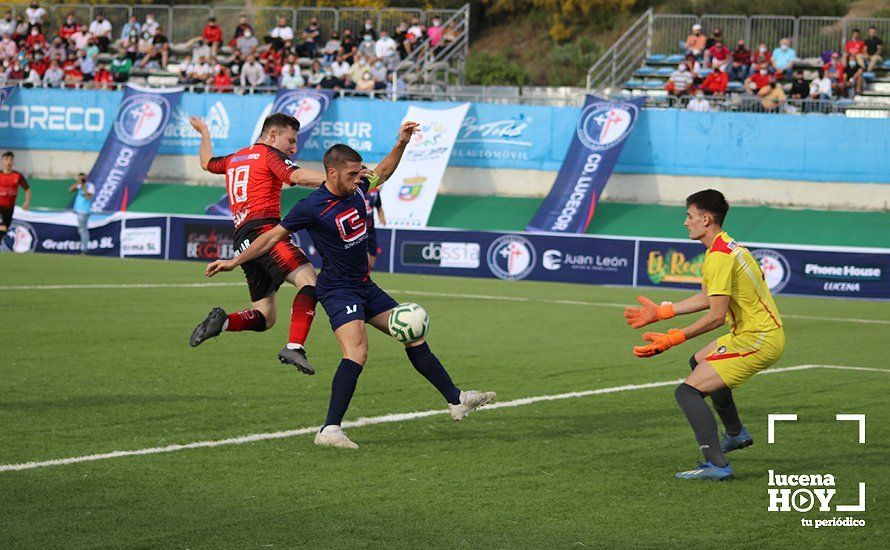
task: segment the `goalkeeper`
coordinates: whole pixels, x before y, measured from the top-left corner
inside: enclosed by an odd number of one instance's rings
[[[696,436],[705,460],[698,468],[676,474],[678,478],[719,480],[732,479],[733,473],[723,454],[753,444],[753,438],[739,419],[732,391],[758,372],[776,363],[784,352],[785,338],[781,319],[758,262],[748,250],[730,237],[721,227],[729,207],[723,195],[716,190],[703,190],[688,197],[685,226],[691,239],[700,240],[707,249],[703,270],[702,292],[680,302],[656,304],[642,296],[637,297],[642,306],[625,308],[626,322],[635,328],[679,315],[707,311],[704,316],[682,329],[671,329],[666,333],[645,332],[642,339],[649,344],[633,347],[636,357],[647,358],[659,354],[690,339],[720,328],[728,321],[732,330],[708,344],[689,359],[692,372],[676,390],[675,396]],[[718,442],[717,426],[713,415],[703,399],[709,395],[726,431],[722,440]]]

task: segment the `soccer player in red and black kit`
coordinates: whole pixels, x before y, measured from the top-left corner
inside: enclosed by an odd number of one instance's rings
[[[227,191],[235,229],[235,246],[240,251],[245,250],[253,240],[279,223],[281,216],[281,185],[297,185],[318,188],[326,178],[322,172],[299,168],[289,158],[295,153],[299,126],[298,119],[278,112],[265,119],[259,139],[256,143],[224,157],[213,157],[210,134],[205,122],[200,117],[191,117],[190,123],[201,136],[200,161],[203,169],[216,174],[225,174]],[[205,320],[194,329],[189,344],[194,347],[224,331],[266,331],[274,325],[276,318],[276,293],[285,280],[299,289],[292,306],[289,340],[278,356],[281,362],[292,365],[305,374],[315,374],[307,359],[304,346],[315,313],[316,299],[316,272],[303,251],[291,242],[279,242],[267,253],[243,265],[252,304],[251,309],[228,314],[220,307],[213,308]]]
[[[0,171],[0,241],[4,238],[11,224],[19,186],[25,189],[26,194],[25,199],[22,205],[23,209],[28,210],[31,197],[31,193],[30,188],[23,175],[19,172],[14,170],[14,154],[10,151],[2,154],[2,171]]]

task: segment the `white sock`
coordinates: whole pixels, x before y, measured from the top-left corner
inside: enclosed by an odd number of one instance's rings
[[[223,326],[222,327],[221,332],[226,331],[229,324],[229,322],[228,317],[224,322]]]
[[[296,343],[289,343],[286,345],[286,349],[294,350],[298,350],[303,349],[303,345]]]

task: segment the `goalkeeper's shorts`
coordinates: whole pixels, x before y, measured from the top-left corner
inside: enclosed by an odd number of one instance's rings
[[[785,336],[782,327],[772,331],[756,333],[727,334],[717,339],[717,347],[706,359],[729,388],[736,388],[745,382],[753,375],[775,364],[782,356],[785,346]]]

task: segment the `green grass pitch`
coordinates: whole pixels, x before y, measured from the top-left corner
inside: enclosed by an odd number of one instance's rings
[[[700,458],[693,436],[673,398],[674,384],[479,411],[460,424],[440,415],[347,429],[362,449],[348,451],[315,447],[311,435],[0,473],[0,548],[98,547],[183,548],[418,548],[733,547],[886,548],[890,478],[890,372],[808,369],[757,376],[735,394],[742,418],[755,436],[755,446],[729,455],[738,479],[723,484],[675,481],[674,472],[692,467]],[[275,357],[287,334],[285,318],[294,290],[284,288],[279,324],[267,333],[226,334],[193,350],[186,343],[192,327],[216,304],[230,310],[246,306],[247,292],[238,273],[218,278],[231,286],[182,286],[202,282],[202,264],[55,256],[2,254],[0,258],[0,465],[148,448],[317,426],[322,421],[339,350],[321,307],[309,340],[310,357],[319,373],[309,378],[279,364]],[[630,350],[641,334],[625,326],[618,304],[631,303],[639,289],[380,274],[374,278],[400,301],[417,301],[431,314],[429,343],[462,388],[496,390],[499,401],[672,380],[686,376],[688,356],[706,341],[694,341],[647,361],[634,358]],[[888,303],[778,297],[787,328],[788,348],[777,368],[817,364],[889,369],[886,348],[890,319]],[[370,336],[371,353],[347,419],[445,408],[441,398],[410,366],[400,344],[376,332]],[[858,481],[867,482],[867,512],[767,512],[767,470],[785,473],[831,473],[837,477],[835,504],[856,504]],[[802,528],[800,520],[849,516],[867,520],[865,527]],[[799,422],[778,424],[776,444],[767,444],[767,414],[797,413]],[[867,414],[867,443],[859,445],[855,423],[835,421],[835,413]],[[155,288],[49,288],[45,285],[101,285],[169,285]],[[680,299],[679,291],[644,289],[652,299]]]

